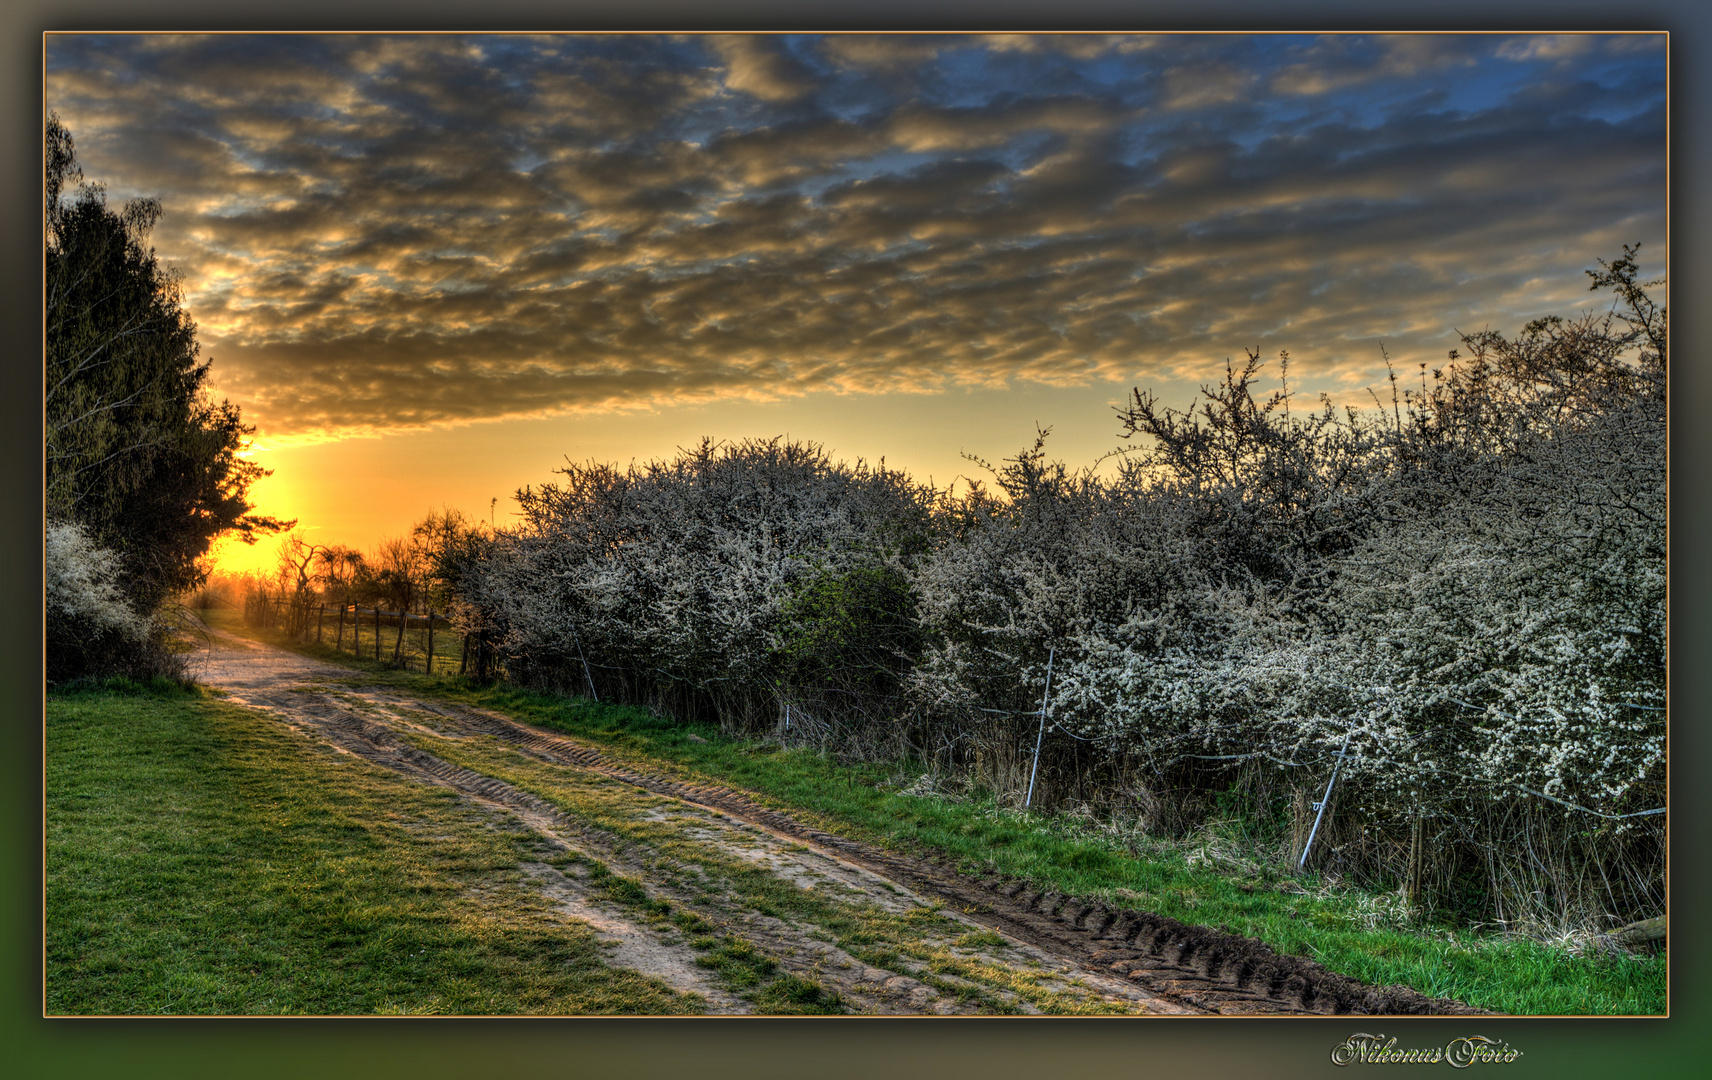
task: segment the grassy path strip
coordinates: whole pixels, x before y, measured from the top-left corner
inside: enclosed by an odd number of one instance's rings
[[[1419,925],[1401,916],[1389,897],[1325,888],[1240,859],[1212,838],[1198,850],[1132,850],[1086,823],[1011,812],[979,799],[950,799],[906,794],[901,787],[916,778],[898,766],[839,766],[804,750],[780,750],[776,744],[727,740],[711,729],[686,726],[636,708],[606,705],[503,686],[480,688],[458,679],[394,671],[309,645],[296,650],[354,669],[351,686],[379,686],[491,710],[597,744],[614,759],[687,779],[731,785],[829,830],[883,846],[936,853],[961,862],[972,872],[1015,875],[1068,894],[1139,907],[1178,919],[1260,938],[1280,952],[1309,957],[1340,973],[1374,984],[1400,984],[1490,1010],[1523,1015],[1645,1015],[1665,1012],[1666,966],[1664,956],[1581,957],[1528,940],[1477,936]]]
[[[597,933],[561,916],[528,884],[520,865],[543,856],[536,837],[501,823],[447,791],[418,785],[357,760],[306,743],[270,719],[190,691],[122,687],[51,696],[47,705],[46,818],[46,1009],[50,1014],[243,1015],[317,1014],[667,1014],[703,1012],[703,1000],[610,965]]]
[[[999,935],[972,933],[969,926],[934,908],[909,902],[876,903],[870,892],[851,886],[836,864],[799,844],[786,845],[766,832],[593,774],[540,761],[502,744],[482,740],[450,741],[419,733],[406,736],[413,745],[473,772],[493,777],[548,802],[589,829],[613,838],[634,878],[620,878],[636,906],[698,926],[693,941],[705,938],[711,927],[766,926],[765,932],[750,932],[769,953],[814,956],[815,969],[797,971],[793,997],[767,987],[775,1002],[766,1011],[821,1011],[800,1006],[833,1002],[838,995],[823,988],[817,998],[811,990],[825,982],[849,983],[851,976],[820,970],[820,964],[869,968],[865,981],[925,985],[948,1011],[1082,1015],[1134,1012],[1134,1006],[1079,990],[1079,982],[1015,952]],[[731,958],[731,951],[722,941],[712,956]],[[737,947],[752,953],[755,944],[745,939]]]

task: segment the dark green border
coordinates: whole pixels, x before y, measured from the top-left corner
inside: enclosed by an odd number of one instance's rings
[[[1709,741],[1704,733],[1709,673],[1707,468],[1712,384],[1701,307],[1707,190],[1708,18],[1692,0],[1453,0],[1397,6],[1348,0],[1312,0],[1287,6],[1258,0],[984,0],[842,0],[820,5],[783,0],[546,2],[417,0],[406,18],[372,0],[269,0],[236,16],[227,0],[165,0],[141,8],[108,0],[12,0],[0,14],[9,74],[4,124],[3,313],[9,347],[0,363],[5,379],[0,528],[0,606],[24,614],[5,623],[0,716],[17,752],[6,759],[3,914],[0,1048],[30,1077],[407,1077],[418,1080],[444,1076],[825,1077],[1177,1077],[1349,1075],[1329,1064],[1330,1049],[1357,1030],[1396,1036],[1401,1047],[1428,1047],[1473,1034],[1505,1040],[1525,1053],[1515,1064],[1475,1066],[1509,1077],[1687,1076],[1707,1048],[1707,935],[1685,916],[1677,919],[1670,1020],[1367,1021],[935,1021],[931,1020],[473,1021],[48,1021],[40,1018],[40,767],[39,748],[40,450],[39,359],[30,340],[39,336],[38,176],[41,33],[51,29],[815,29],[1665,29],[1673,32],[1673,282],[1677,368],[1673,382],[1673,834],[1679,912],[1697,912],[1709,886],[1705,864]],[[1417,1074],[1442,1066],[1389,1066]]]

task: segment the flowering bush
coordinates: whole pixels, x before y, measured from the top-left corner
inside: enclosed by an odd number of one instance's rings
[[[136,611],[124,598],[120,586],[123,568],[119,554],[95,544],[83,527],[71,522],[49,522],[44,535],[44,610],[47,639],[48,681],[53,683],[83,672],[120,668],[145,649],[156,626],[153,619]]]
[[[827,680],[844,683],[844,711],[866,704],[857,686],[881,689],[907,664],[907,632],[885,647],[846,657],[842,646],[886,627],[909,630],[911,601],[898,569],[926,545],[927,493],[893,470],[831,462],[817,446],[774,440],[728,445],[705,443],[673,460],[619,470],[599,464],[561,469],[564,481],[518,494],[524,525],[497,537],[490,552],[463,579],[464,594],[496,636],[506,669],[516,677],[711,712],[734,731],[768,723],[796,698],[825,695]],[[834,704],[817,700],[809,716]]]

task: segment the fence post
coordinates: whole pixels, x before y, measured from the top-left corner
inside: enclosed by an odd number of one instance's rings
[[[1420,805],[1420,799],[1417,794],[1417,804],[1412,824],[1410,853],[1406,885],[1406,900],[1410,907],[1419,907],[1422,888],[1423,866],[1423,821]]]
[[[381,660],[381,638],[380,629],[381,611],[378,607],[374,609],[375,621],[374,619],[375,633],[375,654],[374,658],[377,663]]]
[[[461,636],[463,637],[459,671],[459,675],[462,676],[466,673],[468,661],[469,647],[469,635],[467,632]]]
[[[1347,747],[1352,731],[1347,732],[1342,746],[1336,755],[1336,763],[1321,801],[1315,805],[1316,813],[1315,821],[1303,850],[1298,869],[1304,869],[1307,858],[1329,802],[1330,795],[1344,760]]]
[[[597,704],[600,700],[592,678],[592,674],[585,656],[580,646],[580,639],[573,630],[573,639],[576,643],[579,655],[593,699]],[[787,727],[788,725],[788,704],[787,706]]]
[[[399,613],[399,625],[392,662],[394,666],[402,666],[402,643],[405,632],[408,613],[402,607]]]
[[[342,638],[346,604],[341,603],[339,610],[339,620],[336,637],[336,651],[342,651]]]
[[[1049,648],[1049,659],[1040,714],[1040,722],[1029,786],[1025,802],[1025,810],[1031,806],[1043,738],[1052,669],[1056,646]]]
[[[427,646],[427,658],[425,670],[427,674],[432,674],[432,670],[434,655],[434,613],[431,605],[428,609]]]

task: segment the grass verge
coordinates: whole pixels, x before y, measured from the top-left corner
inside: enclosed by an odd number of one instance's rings
[[[665,1014],[701,1012],[704,1002],[632,972],[610,967],[593,932],[559,916],[521,880],[520,861],[541,856],[534,838],[433,789],[295,738],[276,724],[191,689],[115,682],[48,697],[46,717],[45,1011],[52,1015]]]

